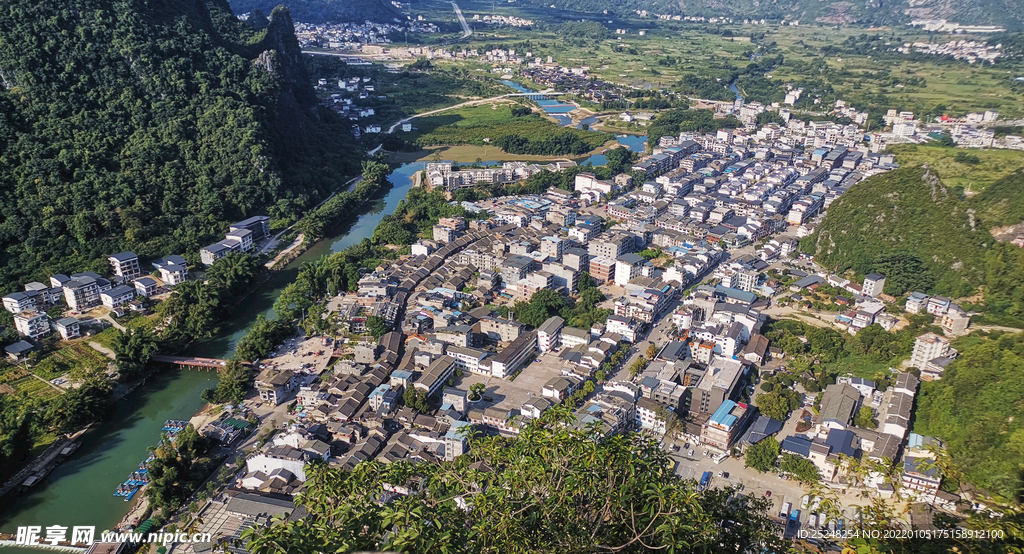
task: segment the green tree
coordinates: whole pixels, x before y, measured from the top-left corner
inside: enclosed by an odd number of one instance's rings
[[[649,364],[649,360],[643,356],[639,356],[635,362],[629,366],[629,370],[631,377],[635,377],[645,370]]]
[[[403,400],[407,406],[422,413],[426,413],[430,411],[430,404],[426,392],[414,387],[407,387],[403,395]]]
[[[378,316],[368,316],[366,322],[366,328],[370,335],[378,339],[388,332],[390,329],[385,320]]]
[[[46,412],[46,418],[54,432],[64,434],[73,432],[101,418],[109,406],[109,397],[112,387],[106,382],[95,380],[86,383],[79,387],[70,389],[65,393],[55,398],[50,404]]]
[[[486,389],[486,385],[483,383],[475,383],[470,386],[469,391],[469,399],[475,401],[480,400],[483,394]]]
[[[779,442],[773,437],[767,437],[747,449],[745,456],[745,467],[751,467],[762,473],[766,473],[774,471],[778,462],[778,457],[781,451]]]
[[[277,344],[279,344],[292,333],[292,326],[280,319],[267,320],[264,315],[260,314],[247,334],[238,341],[234,356],[240,360],[252,362],[266,358]]]
[[[635,159],[635,154],[626,147],[610,149],[605,155],[606,159],[606,166],[614,175],[628,171],[632,166]]]
[[[905,251],[898,251],[885,253],[876,258],[873,271],[885,275],[885,293],[898,297],[909,292],[918,291],[931,291],[936,283],[935,277],[917,254]]]
[[[811,460],[794,454],[784,453],[779,466],[780,472],[791,474],[800,481],[806,483],[818,483],[821,479],[820,473],[818,469]]]
[[[251,368],[247,365],[238,360],[227,360],[226,364],[218,373],[218,384],[215,388],[207,389],[202,393],[202,398],[206,401],[212,403],[229,403],[240,404],[245,398],[253,383],[254,376]]]
[[[876,419],[874,410],[869,406],[866,405],[861,407],[854,419],[854,424],[855,426],[867,429],[876,429],[878,425],[878,421]]]
[[[152,354],[158,349],[157,339],[149,329],[143,327],[117,332],[111,340],[111,347],[115,354],[115,361],[120,372],[127,377],[133,377],[142,373],[145,369]]]
[[[782,421],[786,420],[791,411],[797,409],[800,405],[799,394],[792,390],[775,388],[775,390],[761,394],[756,397],[755,403],[759,409],[765,416]]]
[[[678,478],[670,468],[670,460],[652,439],[639,435],[617,435],[604,439],[595,426],[581,430],[565,424],[575,420],[569,411],[556,406],[538,421],[526,424],[517,437],[471,436],[469,454],[453,461],[419,465],[402,459],[389,464],[363,462],[351,472],[319,466],[310,469],[305,491],[298,500],[308,512],[306,517],[244,532],[246,548],[255,554],[278,552],[309,554],[329,547],[337,551],[386,550],[405,552],[501,552],[510,553],[615,551],[625,553],[663,551],[745,551],[754,543],[774,552],[784,550],[767,515],[769,501],[758,496],[733,496],[732,489],[697,491],[695,482]],[[382,483],[403,484],[421,482],[420,492],[391,503],[374,502]],[[472,506],[471,511],[461,508],[461,498]],[[522,491],[544,491],[533,495]]]

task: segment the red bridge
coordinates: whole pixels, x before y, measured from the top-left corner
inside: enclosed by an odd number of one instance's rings
[[[155,355],[151,356],[151,361],[166,363],[190,368],[194,367],[209,370],[219,370],[226,366],[227,360],[208,358],[171,356],[161,355]],[[251,362],[242,361],[241,363],[250,366]]]

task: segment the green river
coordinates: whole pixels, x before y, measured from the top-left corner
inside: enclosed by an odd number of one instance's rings
[[[188,419],[204,406],[199,393],[216,384],[216,374],[203,371],[170,370],[153,376],[135,392],[119,402],[107,420],[95,426],[81,438],[82,445],[70,458],[27,494],[8,498],[0,517],[0,531],[14,533],[18,526],[91,525],[96,527],[97,534],[116,525],[134,504],[112,494],[147,455],[147,448],[158,441],[164,421],[171,419]],[[272,315],[271,307],[283,288],[294,279],[301,264],[340,250],[368,238],[384,215],[392,212],[411,187],[413,174],[426,165],[423,161],[396,168],[390,179],[393,187],[378,194],[356,219],[340,223],[331,236],[314,245],[247,298],[231,320],[223,324],[221,334],[214,338],[192,344],[190,354],[215,358],[227,358],[259,314]],[[4,548],[4,554],[32,554],[40,550]]]
[[[169,370],[153,376],[133,394],[119,402],[108,419],[90,430],[81,440],[82,445],[70,458],[27,494],[5,499],[4,511],[0,515],[0,531],[14,533],[18,526],[91,525],[96,527],[97,534],[116,525],[134,504],[112,494],[147,455],[147,448],[158,442],[163,422],[169,419],[188,419],[204,405],[199,394],[216,383],[216,373],[182,370]],[[425,167],[425,161],[401,165],[390,177],[392,188],[378,194],[356,219],[340,223],[330,236],[314,245],[281,271],[276,272],[264,285],[245,300],[231,320],[224,323],[218,336],[191,345],[189,354],[214,358],[229,358],[238,340],[244,335],[259,314],[273,316],[272,306],[283,288],[294,279],[301,264],[341,250],[372,236],[373,230],[385,214],[392,213],[411,187],[413,173]],[[619,141],[633,150],[642,150],[644,137],[619,136]],[[32,554],[40,551],[20,548],[4,548],[3,554]],[[604,155],[595,155],[585,160],[597,164],[604,164]]]

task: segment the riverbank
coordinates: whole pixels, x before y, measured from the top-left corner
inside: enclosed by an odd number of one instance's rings
[[[495,146],[486,146],[468,145],[433,147],[410,152],[398,152],[391,155],[390,162],[397,163],[433,162],[440,153],[440,160],[462,163],[471,163],[480,160],[520,161],[543,163],[545,164],[557,161],[572,161],[592,156],[617,145],[614,135],[604,144],[579,157],[522,155],[509,154]]]

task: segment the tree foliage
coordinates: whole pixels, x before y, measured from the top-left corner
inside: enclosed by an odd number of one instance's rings
[[[838,271],[851,269],[860,274],[878,272],[887,275],[886,293],[900,294],[913,290],[956,297],[971,296],[982,286],[985,301],[977,306],[990,322],[1019,326],[1024,323],[1024,251],[1005,242],[997,242],[987,229],[1020,223],[1024,216],[1024,172],[1018,171],[994,183],[982,193],[966,200],[955,190],[947,188],[932,169],[901,168],[858,184],[832,204],[815,234],[801,241],[801,249],[814,254],[816,262]]]
[[[855,426],[867,429],[876,429],[878,425],[874,410],[870,406],[864,405],[855,416],[854,421]]]
[[[378,339],[388,332],[390,330],[386,321],[382,318],[378,316],[369,316],[366,321],[366,329],[373,337]]]
[[[207,450],[207,439],[200,435],[190,423],[171,440],[166,440],[153,450],[157,457],[149,462],[148,471],[150,482],[145,491],[151,506],[156,510],[161,510],[164,518],[180,506],[183,502],[204,479],[213,466],[208,460],[201,460],[199,456]]]
[[[319,107],[303,67],[287,10],[276,10],[268,27],[258,33],[233,17],[225,4],[189,0],[159,4],[41,0],[10,0],[0,15],[0,67],[4,67],[0,97],[0,251],[0,285],[10,290],[18,283],[54,274],[104,269],[108,254],[128,249],[147,259],[185,252],[193,259],[198,250],[224,234],[230,222],[261,213],[286,222],[341,185],[362,155],[348,132],[348,122]]]
[[[239,299],[249,292],[265,269],[252,254],[236,252],[217,260],[205,274],[206,282],[196,281],[186,281],[176,286],[168,299],[158,304],[157,311],[166,323],[161,339],[183,342],[214,336],[218,329],[217,323],[230,316]]]
[[[204,400],[211,403],[227,403],[240,404],[245,398],[253,384],[254,377],[252,368],[238,360],[229,360],[218,374],[219,381],[215,388],[206,389],[201,395]]]
[[[158,346],[157,337],[145,327],[120,331],[112,338],[111,347],[115,354],[115,361],[122,375],[128,377],[135,377],[143,372],[152,354],[156,351]]]
[[[648,139],[647,143],[649,148],[655,147],[662,136],[673,135],[688,131],[707,132],[725,128],[734,128],[742,126],[741,122],[733,116],[715,120],[713,110],[674,109],[659,114],[648,128]]]
[[[802,404],[802,399],[800,394],[795,391],[781,387],[773,390],[773,391],[758,395],[755,400],[756,405],[765,416],[782,421],[786,419],[791,411],[798,409]]]
[[[1020,416],[1020,409],[1024,401],[1024,333],[1013,335],[995,335],[962,349],[958,356],[945,370],[941,380],[922,383],[914,431],[925,435],[938,437],[945,442],[951,459],[970,483],[1008,499],[1016,499],[1022,486],[1021,476],[1024,471],[1024,422]]]
[[[762,473],[766,473],[774,471],[778,462],[778,457],[781,451],[780,443],[773,437],[768,437],[748,448],[745,454],[745,467],[751,467]]]
[[[694,552],[709,550],[744,551],[757,544],[770,552],[783,551],[766,513],[770,502],[760,497],[732,496],[731,489],[697,491],[696,483],[675,476],[668,455],[659,449],[655,441],[642,435],[618,435],[604,440],[592,429],[576,429],[562,423],[574,420],[567,409],[557,407],[524,427],[517,438],[472,436],[469,454],[450,462],[419,464],[401,460],[388,464],[362,462],[352,472],[313,466],[305,490],[297,500],[310,515],[245,533],[246,549],[257,554],[284,552],[299,554],[328,551],[383,550],[423,553],[512,553],[617,551],[626,553],[651,551]],[[421,492],[386,503],[375,502],[384,484],[413,485]]]
[[[818,483],[821,479],[820,473],[817,467],[811,460],[795,454],[785,453],[779,465],[780,471],[792,475],[802,482],[807,483]]]
[[[260,314],[247,334],[238,341],[234,356],[239,360],[253,362],[266,358],[276,345],[284,341],[293,331],[291,325],[280,319],[267,319],[264,315]]]

